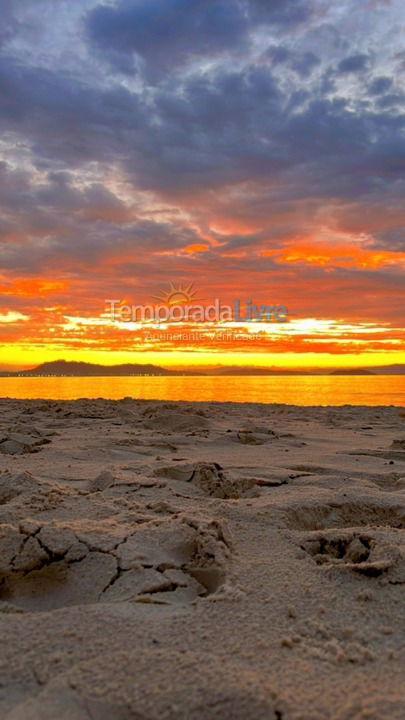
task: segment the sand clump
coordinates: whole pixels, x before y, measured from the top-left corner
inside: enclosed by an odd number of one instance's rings
[[[24,471],[20,473],[14,474],[8,471],[6,471],[0,474],[0,505],[10,502],[14,498],[27,493],[33,493],[40,487],[38,482],[29,471]]]
[[[100,492],[114,485],[115,481],[114,475],[108,470],[105,470],[100,473],[88,483],[88,488],[89,492]]]
[[[202,415],[190,412],[189,413],[176,410],[168,409],[146,410],[144,413],[143,427],[160,432],[190,432],[207,430],[210,426],[209,420]]]
[[[206,463],[202,462],[194,464],[179,464],[159,467],[155,470],[155,474],[159,477],[163,477],[184,482],[189,483],[198,488],[207,496],[223,499],[235,499],[251,495],[251,491],[257,482],[252,478],[238,477],[233,475],[225,470],[220,464],[214,462]]]

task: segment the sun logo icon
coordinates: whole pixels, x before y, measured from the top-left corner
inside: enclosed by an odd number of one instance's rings
[[[169,282],[169,290],[163,292],[158,296],[153,296],[154,299],[164,303],[170,307],[178,305],[187,305],[191,303],[195,300],[196,291],[192,282],[186,286],[180,284],[176,286],[173,282]]]

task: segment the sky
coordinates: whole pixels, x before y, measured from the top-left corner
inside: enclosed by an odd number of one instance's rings
[[[59,358],[107,363],[150,362],[166,366],[247,365],[286,367],[349,367],[405,362],[405,237],[404,233],[405,147],[404,131],[405,9],[401,0],[133,0],[2,0],[0,37],[0,367],[28,367]],[[193,283],[194,303],[245,303],[285,306],[289,322],[180,322],[157,324],[123,321],[109,313],[108,298],[130,306],[157,303],[156,297],[171,298],[171,287],[181,293]]]

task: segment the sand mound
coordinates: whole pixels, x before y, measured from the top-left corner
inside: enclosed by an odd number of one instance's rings
[[[354,527],[363,526],[382,527],[405,528],[405,502],[395,503],[387,502],[383,499],[366,498],[362,501],[356,498],[351,501],[344,500],[321,503],[317,502],[291,507],[286,511],[287,522],[288,526],[297,529],[305,529],[312,530],[333,527]]]
[[[20,432],[7,432],[0,434],[0,453],[4,454],[15,455],[38,452],[42,446],[50,442],[49,438],[43,437],[38,433],[28,434],[23,434]]]
[[[276,701],[266,686],[265,679],[216,656],[197,652],[179,652],[167,650],[144,650],[140,652],[115,653],[84,663],[77,664],[63,676],[52,682],[34,699],[22,704],[7,715],[6,720],[42,720],[53,718],[60,720],[222,720],[276,720],[282,716],[277,711]]]
[[[237,433],[237,439],[240,443],[250,445],[261,445],[266,443],[275,438],[276,434],[272,431],[266,428],[258,427],[256,428],[241,429]]]
[[[35,492],[40,486],[38,482],[29,471],[25,471],[16,475],[15,475],[7,471],[0,475],[0,504],[4,504],[21,495]]]
[[[208,419],[203,416],[193,413],[188,413],[176,411],[171,409],[161,411],[147,412],[144,415],[143,426],[148,429],[156,430],[160,432],[192,432],[209,429],[210,424]]]
[[[370,698],[363,701],[351,702],[341,711],[337,714],[333,716],[333,720],[382,720],[386,718],[390,720],[403,720],[405,705],[405,695],[394,697],[380,697]]]
[[[405,438],[398,438],[400,439],[396,439],[392,442],[391,447],[396,450],[400,450],[405,451]]]

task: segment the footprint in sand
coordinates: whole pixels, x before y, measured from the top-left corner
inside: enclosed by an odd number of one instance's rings
[[[350,570],[372,577],[378,577],[383,575],[393,584],[405,581],[405,539],[401,530],[392,530],[387,533],[372,533],[353,531],[340,531],[331,530],[320,532],[316,531],[308,535],[301,544],[302,548],[311,556],[318,565]]]
[[[157,477],[161,477],[177,481],[188,483],[198,488],[207,496],[223,499],[236,499],[244,497],[250,497],[252,494],[252,488],[256,485],[256,480],[250,477],[236,476],[227,471],[219,464],[215,462],[200,462],[198,463],[176,463],[176,465],[162,466],[155,469],[154,473]]]
[[[143,523],[138,529],[130,528],[123,529],[118,523],[108,535],[104,525],[86,531],[86,521],[74,524],[52,522],[38,526],[28,521],[20,527],[0,524],[0,601],[31,611],[42,611],[67,606],[103,602],[138,602],[163,604],[184,603],[216,593],[229,576],[230,540],[223,528],[216,521],[200,518],[177,517],[156,519]]]

